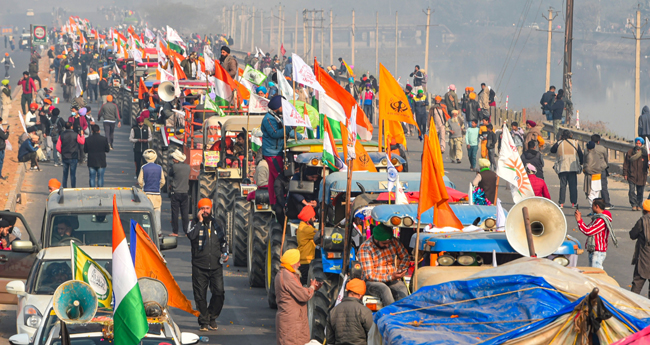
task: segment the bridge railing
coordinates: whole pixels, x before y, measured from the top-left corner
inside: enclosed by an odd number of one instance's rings
[[[600,145],[604,146],[608,151],[609,157],[612,157],[612,152],[614,155],[614,159],[618,159],[619,153],[623,155],[635,145],[631,141],[623,140],[618,138],[614,138],[603,136],[601,136]],[[585,149],[586,143],[590,141],[591,137],[594,133],[585,131],[578,129],[573,126],[560,126],[560,131],[569,130],[573,135],[573,139],[580,141],[584,153]],[[542,129],[550,133],[554,142],[554,135],[552,122],[544,121]]]

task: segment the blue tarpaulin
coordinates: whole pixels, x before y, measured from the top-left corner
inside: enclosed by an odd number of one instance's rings
[[[524,275],[508,275],[461,281],[455,281],[422,288],[412,295],[382,309],[374,315],[374,319],[385,344],[397,345],[444,344],[500,344],[547,326],[559,317],[572,312],[582,299],[572,302],[562,293],[558,291],[543,278]],[[630,328],[639,330],[648,326],[650,320],[635,318],[617,309],[603,299],[606,307],[617,317]]]

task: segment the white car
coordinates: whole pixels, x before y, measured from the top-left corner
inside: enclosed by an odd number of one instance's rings
[[[69,246],[45,248],[38,253],[36,260],[25,283],[20,280],[10,281],[6,286],[7,292],[18,295],[17,316],[16,322],[18,334],[24,333],[32,337],[41,323],[45,311],[52,299],[52,295],[60,284],[72,279],[71,264],[71,251]],[[81,249],[109,272],[111,273],[112,247],[88,246],[80,246]]]

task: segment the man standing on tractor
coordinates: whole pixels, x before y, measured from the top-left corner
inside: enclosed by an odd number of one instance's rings
[[[407,272],[409,265],[409,254],[402,244],[393,236],[393,231],[390,227],[380,224],[372,228],[372,236],[363,243],[359,249],[359,260],[361,264],[368,291],[368,294],[380,298],[384,307],[407,296],[408,291],[403,278]]]
[[[314,227],[314,223],[316,220],[316,213],[314,209],[311,205],[306,205],[302,210],[298,216],[301,222],[296,233],[296,237],[298,244],[298,249],[300,252],[300,265],[299,270],[301,274],[300,281],[303,286],[306,286],[308,282],[308,274],[311,261],[315,258],[315,247],[314,236],[318,230]]]

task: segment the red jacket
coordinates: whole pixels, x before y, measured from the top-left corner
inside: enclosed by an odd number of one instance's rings
[[[84,131],[88,128],[88,124],[86,119],[85,116],[79,116],[80,124],[80,125],[83,131]],[[70,122],[74,124],[74,116],[70,116],[68,120],[68,122]]]
[[[540,178],[533,174],[528,174],[529,179],[534,192],[535,196],[544,197],[550,199],[551,199],[547,186],[544,180]]]

